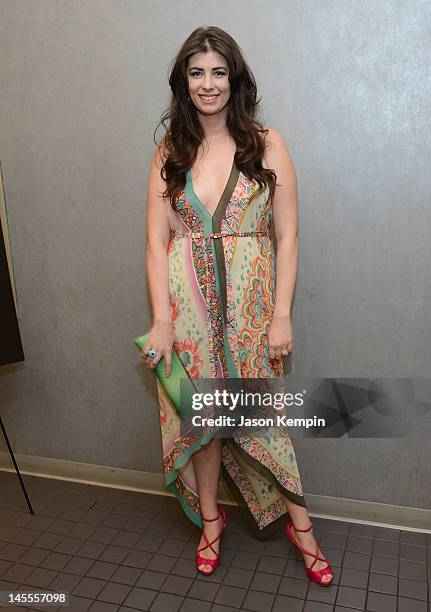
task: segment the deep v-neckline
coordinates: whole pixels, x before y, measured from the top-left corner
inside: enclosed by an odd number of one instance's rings
[[[233,190],[236,185],[238,177],[236,177],[235,185],[233,186],[231,185],[234,174],[236,174],[235,170],[237,170],[235,162],[235,154],[234,156],[230,173],[222,193],[213,213],[207,208],[199,197],[196,193],[194,189],[192,176],[191,169],[187,170],[188,177],[188,181],[190,186],[190,190],[193,195],[195,199],[198,203],[208,215],[212,219],[214,219],[218,212],[220,208],[226,201],[226,198],[229,194],[229,202],[233,191]]]

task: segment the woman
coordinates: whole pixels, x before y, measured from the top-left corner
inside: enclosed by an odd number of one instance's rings
[[[255,118],[257,107],[255,81],[235,41],[218,27],[197,28],[186,41],[179,52],[169,80],[172,91],[171,106],[161,121],[167,134],[154,153],[148,187],[147,238],[147,272],[154,315],[150,338],[141,355],[151,370],[163,357],[168,375],[171,369],[173,347],[192,378],[273,378],[283,376],[282,356],[292,351],[291,303],[296,276],[297,258],[297,201],[295,172],[282,136],[275,129],[265,129]],[[199,572],[209,575],[218,566],[220,539],[228,516],[216,503],[220,469],[250,528],[257,537],[266,537],[284,525],[288,513],[292,520],[285,529],[290,540],[303,552],[309,578],[325,586],[333,579],[331,567],[323,556],[312,533],[292,443],[288,435],[278,430],[263,438],[242,432],[230,438],[215,437],[207,439],[181,435],[179,415],[157,379],[166,487],[176,495],[188,517],[203,530],[195,558]],[[276,263],[269,233],[273,223],[277,242]]]

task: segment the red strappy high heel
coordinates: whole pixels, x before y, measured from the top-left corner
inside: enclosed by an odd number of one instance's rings
[[[227,514],[223,508],[218,507],[219,513],[215,518],[208,519],[203,517],[202,513],[201,515],[203,520],[209,522],[217,520],[221,515],[224,523],[217,537],[213,541],[209,542],[206,536],[205,532],[203,532],[204,539],[206,540],[207,544],[202,547],[197,549],[195,558],[196,564],[198,571],[207,576],[213,573],[217,567],[219,563],[220,557],[220,552],[217,554],[212,545],[214,543],[221,538],[221,536],[227,523]],[[210,559],[202,557],[199,552],[209,547],[215,555],[217,555],[215,559]],[[209,571],[206,571],[202,569],[198,569],[200,565],[209,565],[213,568]]]
[[[299,529],[295,527],[291,521],[290,521],[285,529],[285,533],[292,544],[300,551],[305,554],[314,557],[314,561],[310,567],[306,567],[307,574],[310,579],[320,585],[324,586],[328,586],[332,583],[332,579],[326,582],[321,580],[323,576],[329,574],[333,575],[333,571],[327,559],[318,556],[318,545],[316,549],[316,553],[312,553],[304,549],[294,538],[292,534],[292,527],[299,532],[308,532],[312,527],[312,522],[307,529]],[[326,561],[327,566],[319,570],[314,570],[312,569],[317,560]]]

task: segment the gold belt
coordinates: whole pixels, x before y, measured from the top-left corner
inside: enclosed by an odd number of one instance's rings
[[[201,231],[185,233],[180,233],[175,230],[171,230],[175,236],[181,237],[202,238],[217,238],[233,236],[237,237],[246,236],[258,236],[262,235],[266,236],[270,236],[270,231],[250,231],[238,232],[226,233],[218,232],[207,234]]]

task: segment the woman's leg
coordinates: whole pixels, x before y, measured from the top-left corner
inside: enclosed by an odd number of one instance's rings
[[[203,447],[192,455],[192,460],[196,477],[196,481],[200,500],[201,514],[207,518],[212,518],[216,516],[218,512],[217,505],[217,498],[219,477],[221,461],[222,438],[214,438],[209,444]],[[209,542],[216,538],[223,525],[222,516],[218,520],[209,522],[203,522],[203,529]],[[199,553],[204,558],[214,559],[216,556],[209,546]],[[203,564],[198,567],[206,571],[211,571],[212,567],[208,564]],[[207,543],[202,535],[198,548],[204,547]],[[220,540],[211,545],[218,554]]]
[[[291,501],[286,498],[289,514],[294,525],[299,529],[306,529],[310,524],[311,520],[309,517],[307,509]],[[305,549],[314,554],[318,545],[313,534],[313,530],[306,532],[299,532],[292,528],[292,534],[297,542]],[[310,567],[315,559],[312,556],[303,554],[306,567]],[[313,566],[313,570],[318,570],[327,566],[326,562],[318,560]],[[329,582],[333,579],[330,574],[326,574],[322,577],[322,581]],[[318,547],[318,556],[324,558],[324,556]]]

